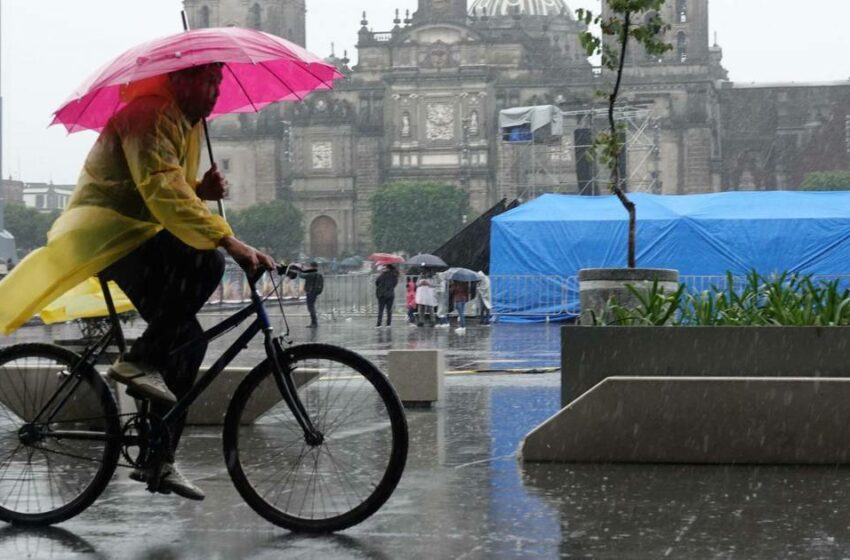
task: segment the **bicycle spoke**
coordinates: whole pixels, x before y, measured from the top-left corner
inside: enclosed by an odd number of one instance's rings
[[[298,395],[311,422],[324,439],[319,445],[309,446],[288,405],[281,403],[252,426],[239,425],[235,430],[238,436],[239,479],[234,478],[240,491],[255,509],[284,526],[313,530],[323,527],[343,527],[351,525],[373,513],[390,494],[385,489],[394,487],[400,476],[400,469],[387,478],[386,473],[399,465],[392,458],[398,444],[394,423],[401,420],[404,431],[403,451],[406,455],[406,430],[400,404],[393,395],[396,419],[392,417],[386,395],[381,394],[375,384],[388,385],[383,375],[368,364],[352,357],[352,365],[344,359],[325,357],[319,351],[316,356],[296,358],[289,365],[292,371],[300,370],[318,373],[298,389]],[[263,380],[258,380],[241,406],[242,410],[260,406],[251,400],[264,398]],[[370,373],[365,376],[360,366]]]
[[[111,396],[103,397],[104,386],[99,374],[87,364],[75,365],[79,360],[77,355],[55,346],[40,344],[22,344],[0,350],[0,518],[9,521],[44,524],[66,519],[82,510],[102,491],[117,461],[119,428],[113,403],[108,416],[105,408],[111,401]],[[52,435],[54,431],[92,433],[101,433],[100,437],[89,439],[59,439]],[[77,371],[70,377],[65,373],[76,367]]]

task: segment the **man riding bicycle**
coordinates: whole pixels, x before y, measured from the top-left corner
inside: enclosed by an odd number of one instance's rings
[[[0,284],[0,327],[7,335],[58,296],[95,273],[120,285],[148,325],[129,352],[110,367],[109,376],[152,401],[152,412],[160,417],[192,386],[206,351],[205,343],[171,356],[172,351],[204,333],[195,316],[218,285],[224,270],[224,257],[215,249],[224,248],[250,276],[276,265],[271,257],[238,240],[224,219],[212,213],[205,202],[224,198],[228,184],[213,164],[200,181],[195,180],[200,160],[201,121],[211,113],[218,97],[222,71],[217,63],[185,69],[132,84],[123,89],[121,98],[129,104],[110,120],[90,152],[68,206],[49,231],[47,246],[28,255]],[[162,470],[160,491],[198,500],[205,498],[202,491],[182,475],[173,462],[183,423],[181,419],[170,432],[171,449]],[[148,473],[134,470],[130,477],[145,482]]]

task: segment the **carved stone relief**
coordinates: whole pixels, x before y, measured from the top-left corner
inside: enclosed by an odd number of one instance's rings
[[[312,142],[312,165],[313,169],[332,169],[333,165],[333,145],[331,141]]]
[[[431,141],[450,140],[454,138],[454,122],[455,120],[454,107],[451,103],[428,103],[426,111],[426,138]]]

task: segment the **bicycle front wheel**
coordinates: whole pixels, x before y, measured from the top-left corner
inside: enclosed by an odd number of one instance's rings
[[[100,495],[112,476],[119,457],[120,429],[115,401],[99,373],[87,363],[79,363],[80,356],[63,348],[47,344],[18,344],[0,350],[0,520],[23,525],[47,525],[63,521],[80,513]]]
[[[331,345],[309,344],[286,349],[279,359],[281,366],[291,372],[301,400],[314,426],[324,437],[319,445],[310,445],[287,404],[283,402],[268,360],[257,366],[237,389],[226,415],[223,442],[227,469],[238,491],[254,510],[272,523],[294,531],[320,533],[341,530],[359,523],[377,511],[388,499],[400,480],[407,457],[408,443],[407,425],[402,404],[385,376],[372,363],[355,353]]]

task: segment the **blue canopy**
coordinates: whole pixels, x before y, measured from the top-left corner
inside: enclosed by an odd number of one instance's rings
[[[637,263],[639,267],[678,269],[681,275],[744,275],[754,268],[761,274],[789,272],[833,275],[850,273],[850,192],[821,192],[770,191],[766,192],[733,192],[677,196],[634,193],[629,195],[637,209]],[[595,197],[547,194],[492,219],[491,262],[493,310],[495,314],[572,316],[578,313],[577,285],[565,285],[563,278],[577,275],[581,268],[626,267],[628,222],[626,211],[614,196]],[[557,296],[567,290],[568,309],[563,309],[563,297]],[[534,277],[533,295],[524,287]]]

